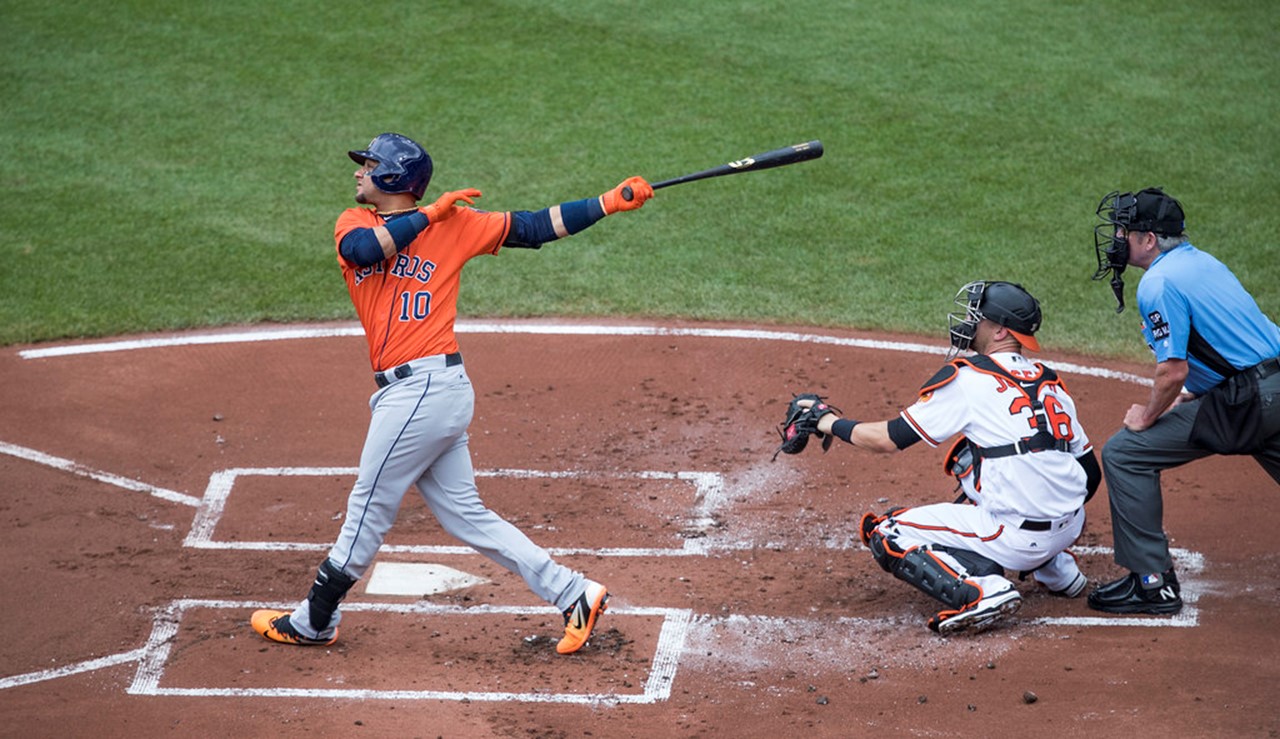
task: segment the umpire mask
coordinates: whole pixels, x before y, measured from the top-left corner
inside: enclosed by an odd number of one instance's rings
[[[1095,213],[1101,221],[1094,227],[1095,249],[1098,267],[1092,278],[1099,281],[1110,274],[1110,283],[1118,304],[1116,313],[1124,311],[1124,284],[1122,275],[1128,263],[1128,233],[1132,231],[1149,231],[1161,236],[1180,235],[1184,229],[1184,213],[1179,202],[1158,188],[1147,188],[1137,193],[1113,191],[1102,198]]]
[[[1124,284],[1122,276],[1128,262],[1127,227],[1121,222],[1131,223],[1136,207],[1136,199],[1132,193],[1113,191],[1102,198],[1095,213],[1102,220],[1094,228],[1095,251],[1098,265],[1092,280],[1100,280],[1110,275],[1110,283],[1118,304],[1116,313],[1124,311]]]

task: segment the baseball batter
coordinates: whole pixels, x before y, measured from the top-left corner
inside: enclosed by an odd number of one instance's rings
[[[1088,585],[1068,547],[1079,537],[1085,521],[1084,504],[1100,484],[1101,472],[1071,396],[1054,370],[1025,358],[1024,350],[1039,351],[1036,334],[1042,321],[1039,303],[1018,284],[988,281],[965,284],[955,299],[964,312],[949,314],[952,357],[972,347],[975,355],[953,359],[922,387],[918,400],[891,420],[865,423],[845,418],[819,398],[796,401],[803,411],[785,433],[783,451],[790,451],[804,434],[830,435],[874,452],[896,452],[923,440],[931,448],[960,433],[947,458],[947,473],[959,478],[961,501],[890,510],[885,515],[865,514],[860,523],[860,537],[882,568],[943,603],[945,607],[928,621],[929,628],[944,635],[985,630],[1019,609],[1022,597],[1004,570],[1027,573],[1055,594],[1076,598]]]
[[[335,226],[336,257],[367,339],[376,392],[370,398],[371,419],[341,532],[320,566],[307,597],[291,612],[259,610],[250,618],[253,629],[267,639],[290,645],[330,645],[336,641],[342,616],[339,605],[353,585],[368,571],[397,515],[404,493],[415,486],[445,531],[521,577],[534,593],[564,614],[565,632],[556,649],[564,655],[585,645],[609,597],[605,586],[553,561],[547,552],[480,501],[466,435],[473,414],[474,394],[454,333],[460,273],[466,261],[483,254],[496,254],[502,246],[529,248],[576,233],[615,212],[640,208],[654,193],[646,180],[633,176],[599,197],[562,203],[536,212],[486,212],[457,204],[473,204],[482,193],[472,188],[445,193],[429,206],[418,208],[433,173],[432,159],[420,144],[398,133],[375,136],[366,149],[348,152],[357,165],[355,201],[363,206],[344,210]],[[630,188],[631,198],[620,195],[624,187]]]

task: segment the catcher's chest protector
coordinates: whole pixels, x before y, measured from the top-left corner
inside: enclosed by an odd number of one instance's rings
[[[948,383],[955,377],[960,367],[966,366],[978,372],[996,377],[1007,386],[1020,392],[1026,397],[1036,423],[1036,433],[1011,444],[989,447],[981,447],[971,443],[975,456],[975,472],[982,458],[993,458],[1049,450],[1068,451],[1070,442],[1055,437],[1043,403],[1040,398],[1042,387],[1047,384],[1061,384],[1055,371],[1039,363],[1035,364],[1039,374],[1033,378],[1019,377],[1012,374],[988,356],[979,353],[967,358],[956,358],[950,362],[921,389],[922,393],[931,391]],[[954,446],[949,458],[957,452]]]

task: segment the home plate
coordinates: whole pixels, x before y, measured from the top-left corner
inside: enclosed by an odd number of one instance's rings
[[[364,591],[369,594],[394,595],[428,595],[458,590],[487,582],[485,579],[439,564],[407,563],[376,563]]]

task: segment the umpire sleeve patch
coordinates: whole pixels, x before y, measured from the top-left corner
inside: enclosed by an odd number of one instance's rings
[[[1153,339],[1157,341],[1169,338],[1170,334],[1170,328],[1168,323],[1163,316],[1160,311],[1152,311],[1146,317]]]

